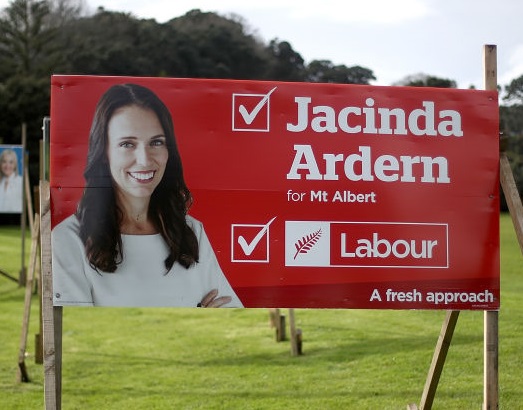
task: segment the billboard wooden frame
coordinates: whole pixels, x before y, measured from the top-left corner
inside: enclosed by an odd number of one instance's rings
[[[40,186],[40,214],[42,293],[43,352],[45,410],[60,410],[62,401],[61,395],[62,373],[62,325],[63,307],[53,305],[51,253],[51,230],[50,189],[48,181],[41,181]],[[498,407],[499,392],[498,377],[498,311],[484,311],[484,409],[493,409]],[[419,409],[431,409],[437,386],[445,361],[460,311],[447,311],[446,317],[441,330],[421,400]],[[506,155],[502,153],[500,165],[500,180],[516,230],[519,243],[523,252],[523,208]],[[495,45],[484,45],[484,67],[485,89],[494,91],[497,87],[497,50]],[[416,404],[408,404],[408,409],[418,409]]]

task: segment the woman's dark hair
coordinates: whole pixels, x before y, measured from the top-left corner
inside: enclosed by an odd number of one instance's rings
[[[91,266],[98,271],[114,272],[123,258],[123,253],[120,226],[123,216],[122,210],[118,206],[107,154],[108,138],[107,131],[109,122],[116,110],[128,106],[136,106],[153,111],[157,116],[165,134],[168,153],[168,160],[163,178],[151,196],[148,213],[149,217],[166,242],[169,249],[169,254],[164,263],[168,272],[176,261],[186,268],[198,261],[198,241],[193,231],[186,223],[186,213],[192,202],[192,197],[184,181],[181,159],[175,141],[173,122],[169,111],[165,105],[150,89],[134,84],[121,84],[113,86],[106,91],[97,104],[90,132],[87,162],[84,172],[86,185],[76,213],[80,226],[79,235],[84,244],[87,257]]]

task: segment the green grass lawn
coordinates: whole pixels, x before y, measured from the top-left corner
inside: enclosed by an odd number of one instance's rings
[[[434,350],[445,315],[442,311],[295,310],[297,325],[303,332],[303,356],[291,358],[289,342],[276,343],[266,309],[172,309],[64,308],[62,400],[62,409],[300,409],[405,409],[408,403],[419,403]],[[502,296],[499,324],[499,363],[500,409],[523,409],[523,285],[522,258],[509,217],[501,216]],[[16,372],[24,303],[24,289],[0,276],[0,409],[44,409],[43,366],[34,363],[34,336],[39,330],[37,297],[33,298],[28,346],[27,367],[32,383],[16,383]],[[483,312],[461,312],[432,409],[481,409],[483,398]],[[0,227],[0,268],[16,275],[20,268],[20,240],[17,228]]]

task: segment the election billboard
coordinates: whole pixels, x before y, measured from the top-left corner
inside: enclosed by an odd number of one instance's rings
[[[228,80],[79,76],[53,76],[51,97],[50,179],[53,238],[54,305],[255,307],[496,310],[500,307],[499,262],[499,129],[497,93],[493,91]]]

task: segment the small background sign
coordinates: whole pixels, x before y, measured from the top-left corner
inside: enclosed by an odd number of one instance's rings
[[[0,213],[22,213],[23,209],[23,172],[24,168],[23,155],[23,146],[19,145],[0,145]]]

